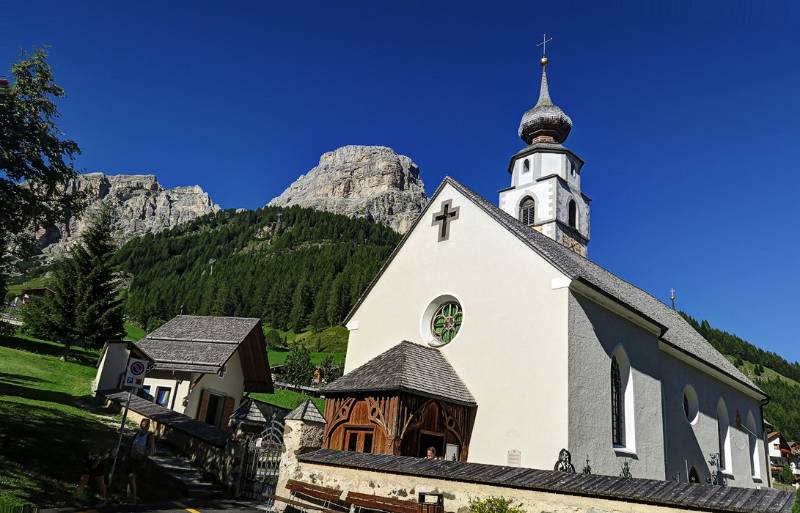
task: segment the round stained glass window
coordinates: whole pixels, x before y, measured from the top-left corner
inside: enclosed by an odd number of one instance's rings
[[[455,302],[446,302],[437,308],[431,320],[431,330],[435,338],[442,343],[448,343],[454,339],[459,330],[462,322],[463,312],[459,303]]]

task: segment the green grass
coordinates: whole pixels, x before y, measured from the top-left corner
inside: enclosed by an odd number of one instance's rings
[[[323,352],[344,353],[347,347],[348,331],[345,327],[339,326],[335,326],[317,330],[310,330],[298,332],[275,329],[287,345],[298,343],[303,345],[313,352]],[[265,334],[274,329],[268,326],[264,326],[264,330]]]
[[[124,322],[124,329],[126,335],[124,339],[136,342],[144,338],[147,334],[145,330],[129,322]]]
[[[12,299],[20,294],[23,289],[30,288],[40,288],[46,286],[49,280],[46,276],[38,276],[29,279],[24,282],[15,284],[9,284],[7,287],[7,291],[6,298]]]
[[[342,364],[344,363],[346,353],[342,352],[341,353],[311,352],[311,360],[313,364],[318,365],[327,357],[332,355],[337,363]],[[289,351],[268,350],[268,357],[270,366],[282,365],[286,361]]]
[[[307,399],[311,399],[320,411],[324,413],[324,401],[319,398],[312,397],[302,393],[290,390],[275,389],[275,392],[270,394],[264,393],[253,393],[249,395],[252,398],[261,401],[283,408],[290,410],[294,409]]]
[[[739,370],[741,371],[755,382],[771,380],[777,378],[790,385],[800,386],[800,382],[785,376],[770,368],[762,366],[764,370],[760,376],[755,374],[755,364],[746,360],[743,360],[743,366],[738,366]],[[730,356],[726,357],[735,365],[736,361],[736,357]]]
[[[16,337],[0,337],[0,505],[18,506],[29,503],[41,506],[61,506],[71,501],[75,484],[83,470],[86,453],[91,449],[111,448],[116,440],[115,426],[119,422],[118,416],[91,412],[84,401],[90,390],[90,382],[95,377],[97,351],[76,348],[68,361],[59,361],[62,348],[59,344],[20,336]],[[165,487],[150,483],[152,479],[166,479],[159,471],[148,474],[141,496],[157,497]],[[116,478],[115,493],[124,493],[124,477]]]

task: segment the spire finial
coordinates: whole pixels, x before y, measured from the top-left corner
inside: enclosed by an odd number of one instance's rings
[[[542,56],[540,62],[543,68],[547,65],[548,61],[547,57],[546,56],[546,44],[551,41],[552,41],[552,38],[548,38],[545,33],[543,36],[542,42],[537,44],[537,46],[541,46],[543,51]]]

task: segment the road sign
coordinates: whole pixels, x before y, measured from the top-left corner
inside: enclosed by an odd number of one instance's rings
[[[136,388],[142,387],[147,369],[147,360],[133,358],[129,358],[128,365],[124,382],[124,386]]]

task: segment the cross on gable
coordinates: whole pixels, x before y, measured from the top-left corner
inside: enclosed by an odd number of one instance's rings
[[[439,242],[449,239],[449,227],[451,222],[458,219],[459,207],[452,207],[452,200],[447,200],[442,202],[440,211],[435,213],[434,213],[431,226],[439,225],[438,238]]]

